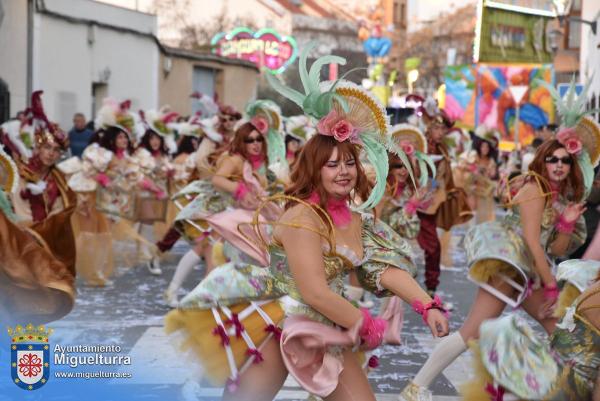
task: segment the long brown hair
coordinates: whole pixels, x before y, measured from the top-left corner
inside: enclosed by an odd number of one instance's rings
[[[244,140],[249,137],[252,132],[255,131],[261,135],[257,128],[250,122],[246,122],[239,127],[235,132],[233,139],[229,146],[229,152],[232,154],[240,154],[244,159],[248,159],[248,154],[246,150],[246,144]],[[266,160],[267,156],[267,146],[266,137],[263,136],[262,151]],[[268,165],[268,161],[266,164]]]
[[[561,182],[560,193],[570,201],[581,202],[584,196],[584,186],[583,175],[577,161],[576,157],[570,155],[573,162],[570,168],[569,174],[566,179]],[[551,156],[556,150],[565,147],[557,139],[549,139],[539,146],[532,161],[529,166],[529,171],[534,172],[549,180],[545,161],[546,157]],[[546,188],[547,192],[551,188]]]
[[[328,195],[323,187],[321,179],[321,168],[326,164],[334,149],[337,148],[339,160],[348,160],[352,158],[356,161],[357,179],[354,190],[359,197],[364,200],[368,198],[370,190],[368,179],[360,162],[359,155],[359,147],[347,141],[343,142],[339,142],[331,136],[318,135],[314,136],[306,143],[296,161],[291,176],[291,184],[285,192],[288,195],[304,200],[308,199],[314,191],[319,195],[320,202],[320,206],[325,209],[327,202]],[[293,202],[288,202],[287,207],[291,206]]]

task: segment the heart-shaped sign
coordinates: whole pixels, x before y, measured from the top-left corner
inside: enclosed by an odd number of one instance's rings
[[[257,65],[258,69],[264,67],[273,74],[277,74],[283,71],[296,59],[298,51],[296,42],[294,38],[290,36],[281,36],[275,30],[267,28],[255,32],[247,28],[237,28],[226,34],[222,33],[217,34],[211,41],[213,53],[225,57],[240,59],[250,61]]]

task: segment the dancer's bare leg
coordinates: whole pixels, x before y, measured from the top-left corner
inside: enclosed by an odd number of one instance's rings
[[[477,339],[479,336],[479,330],[481,323],[485,320],[495,318],[500,316],[506,305],[506,304],[495,296],[480,287],[477,292],[470,311],[467,317],[459,331],[465,343],[472,339]],[[513,289],[507,284],[498,280],[494,280],[493,286],[500,291],[509,296],[513,295]]]
[[[223,394],[222,401],[272,401],[283,385],[288,373],[281,357],[279,342],[272,338],[260,349],[265,360],[259,364],[252,364],[240,377],[240,381],[239,386],[236,391],[232,393],[225,389]]]
[[[373,391],[369,383],[366,375],[355,356],[349,349],[343,353],[344,363],[344,367],[342,372],[339,377],[338,385],[334,391],[329,396],[324,398],[325,401],[376,401]]]

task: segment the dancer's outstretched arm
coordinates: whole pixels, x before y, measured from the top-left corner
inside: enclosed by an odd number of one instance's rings
[[[432,301],[431,297],[425,292],[408,272],[400,269],[393,268],[389,268],[381,275],[381,285],[401,298],[406,302],[412,305],[416,301],[420,301],[424,306]],[[427,316],[427,323],[432,333],[436,337],[442,337],[447,335],[449,331],[448,321],[440,309],[430,309]]]

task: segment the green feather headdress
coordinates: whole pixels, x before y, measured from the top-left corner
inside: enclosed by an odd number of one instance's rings
[[[578,155],[578,163],[582,171],[586,190],[586,197],[589,192],[593,183],[594,173],[593,168],[597,165],[600,160],[600,127],[592,117],[591,119],[588,115],[599,111],[598,109],[590,110],[586,110],[586,105],[587,95],[592,80],[588,80],[580,94],[577,96],[575,78],[573,77],[564,97],[562,97],[553,86],[546,82],[538,79],[536,82],[547,89],[555,102],[557,112],[561,120],[561,125],[556,138],[560,141],[567,136],[573,136],[579,140],[583,149]]]
[[[318,58],[308,70],[306,63],[308,55],[315,43],[311,42],[302,50],[299,60],[299,71],[304,93],[284,85],[278,78],[267,74],[267,79],[272,87],[278,92],[302,108],[304,113],[321,122],[324,127],[329,120],[336,121],[343,120],[351,124],[358,133],[357,137],[346,139],[361,145],[374,169],[376,174],[376,183],[367,200],[356,209],[361,210],[373,208],[377,205],[385,193],[386,181],[389,167],[387,153],[388,149],[396,151],[396,147],[388,140],[389,119],[384,108],[376,97],[357,85],[343,79],[350,71],[337,80],[324,82],[320,81],[321,68],[328,64],[335,64],[346,65],[346,60],[340,56],[329,55]],[[404,153],[404,160],[409,161]]]
[[[287,164],[285,142],[282,132],[282,117],[280,109],[275,103],[269,100],[256,100],[248,104],[246,108],[246,113],[249,118],[258,117],[262,117],[266,119],[268,123],[267,139],[267,149],[269,165],[280,163]]]

